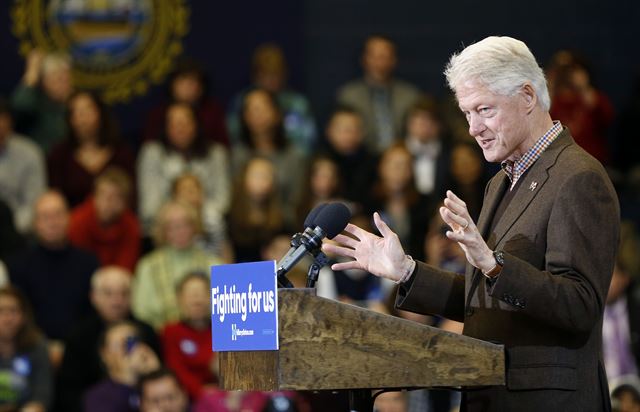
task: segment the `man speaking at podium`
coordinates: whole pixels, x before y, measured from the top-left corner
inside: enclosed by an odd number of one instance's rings
[[[506,385],[466,391],[463,396],[463,411],[605,411],[611,409],[601,352],[601,334],[604,305],[612,273],[619,235],[619,206],[613,187],[602,166],[574,142],[569,131],[549,116],[550,99],[543,72],[525,43],[508,37],[489,37],[452,56],[445,70],[446,77],[469,124],[469,132],[482,149],[487,162],[500,162],[502,168],[487,185],[481,213],[477,223],[472,221],[463,200],[449,191],[439,213],[451,229],[446,235],[464,250],[468,263],[465,276],[444,271],[406,256],[396,234],[374,213],[374,221],[383,237],[379,237],[350,224],[345,230],[357,239],[342,234],[334,238],[342,245],[324,245],[326,251],[350,257],[353,261],[335,264],[333,270],[359,268],[400,283],[396,304],[401,309],[428,314],[437,314],[463,322],[465,335],[506,345]]]

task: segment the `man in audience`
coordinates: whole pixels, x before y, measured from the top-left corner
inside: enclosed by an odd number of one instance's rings
[[[380,35],[372,35],[365,40],[362,62],[364,77],[346,84],[338,91],[337,100],[339,104],[352,106],[363,116],[368,147],[373,151],[381,152],[400,136],[403,120],[408,109],[420,95],[419,90],[414,86],[406,82],[393,78],[393,74],[397,61],[395,44],[391,39]]]
[[[98,342],[100,336],[108,325],[127,320],[134,324],[140,332],[141,340],[147,344],[156,354],[160,353],[158,339],[152,327],[147,324],[136,319],[131,314],[130,309],[131,273],[119,267],[111,266],[99,269],[92,275],[90,298],[94,311],[90,311],[73,329],[66,340],[64,357],[59,371],[57,385],[57,410],[67,412],[81,411],[81,397],[85,390],[102,379],[105,374],[100,361],[100,355],[98,351]]]
[[[26,137],[15,133],[13,129],[13,119],[7,102],[0,98],[0,198],[5,201],[12,211],[16,228],[23,234],[30,228],[32,216],[32,206],[37,197],[45,190],[46,182],[46,176],[44,158],[41,149]]]
[[[142,376],[138,384],[140,397],[140,412],[188,412],[188,399],[185,391],[181,386],[175,374],[170,369],[159,369]]]
[[[65,117],[67,100],[73,91],[72,71],[71,62],[67,54],[53,53],[46,54],[41,50],[33,49],[26,58],[26,68],[21,82],[15,89],[10,102],[16,114],[19,128],[18,129],[34,140],[46,154],[52,146],[63,138],[67,132]]]
[[[67,236],[69,213],[67,204],[63,196],[58,191],[48,191],[39,197],[35,204],[34,213],[34,229],[37,243],[22,253],[6,260],[11,281],[24,292],[33,307],[36,322],[49,339],[51,352],[54,363],[59,362],[62,354],[62,341],[76,320],[90,308],[88,296],[91,275],[98,267],[97,258],[92,254],[76,248],[69,244]]]
[[[102,265],[117,265],[133,272],[140,253],[141,236],[138,219],[128,205],[131,198],[131,180],[121,168],[111,167],[96,178],[95,184],[94,195],[78,206],[72,211],[69,232],[70,241],[76,246],[91,251],[97,255]]]
[[[121,321],[108,326],[101,336],[99,344],[100,357],[106,369],[107,377],[87,391],[84,396],[84,410],[94,412],[138,412],[139,402],[136,385],[141,376],[155,370],[160,367],[160,361],[151,348],[140,340],[140,334],[134,323],[126,321]]]

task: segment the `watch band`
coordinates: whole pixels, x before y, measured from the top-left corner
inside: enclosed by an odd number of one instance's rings
[[[483,273],[486,277],[493,278],[500,274],[504,265],[504,256],[503,252],[499,251],[494,251],[493,254],[496,261],[496,265],[489,271],[485,273],[483,271]]]

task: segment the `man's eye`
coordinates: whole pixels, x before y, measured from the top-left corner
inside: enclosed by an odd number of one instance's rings
[[[478,113],[481,114],[488,114],[490,112],[490,108],[488,107],[482,107],[478,109]]]

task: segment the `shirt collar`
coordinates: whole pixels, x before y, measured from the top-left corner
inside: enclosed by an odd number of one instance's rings
[[[501,163],[501,167],[510,179],[511,183],[511,189],[513,188],[519,179],[540,157],[553,141],[559,136],[563,129],[562,124],[558,121],[554,121],[552,127],[540,138],[536,142],[522,157],[514,161],[505,160]]]

